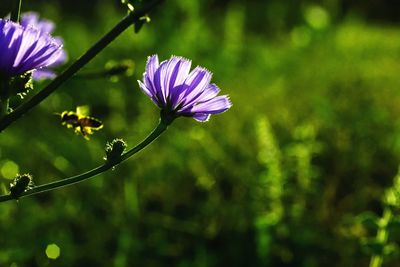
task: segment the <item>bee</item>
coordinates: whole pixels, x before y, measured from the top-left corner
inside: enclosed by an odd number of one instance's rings
[[[62,125],[66,125],[68,129],[69,128],[74,129],[75,133],[82,135],[85,139],[89,140],[89,135],[93,134],[93,130],[99,130],[103,128],[103,123],[99,120],[95,118],[86,115],[88,109],[85,105],[80,107],[77,107],[76,112],[72,111],[64,111],[60,114],[61,120]]]

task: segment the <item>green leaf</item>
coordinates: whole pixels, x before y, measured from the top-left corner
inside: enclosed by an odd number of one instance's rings
[[[139,19],[139,20],[135,22],[135,26],[134,29],[135,33],[138,33],[142,27],[145,23],[149,23],[151,21],[150,17],[146,15],[147,16],[144,16],[140,18]]]

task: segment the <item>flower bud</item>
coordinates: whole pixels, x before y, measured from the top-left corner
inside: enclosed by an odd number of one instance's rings
[[[106,148],[106,155],[105,160],[109,163],[114,164],[120,161],[121,157],[121,156],[124,152],[127,146],[126,142],[124,140],[120,139],[114,139],[111,143],[107,143]]]
[[[34,187],[33,179],[31,175],[29,174],[21,174],[23,175],[17,174],[12,183],[10,183],[10,194],[14,197],[12,198],[18,199],[21,195],[21,194],[30,189]]]

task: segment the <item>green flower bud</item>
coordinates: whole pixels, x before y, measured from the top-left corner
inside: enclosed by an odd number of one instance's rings
[[[107,143],[106,148],[106,155],[105,160],[109,163],[114,164],[119,162],[121,158],[121,156],[124,152],[127,146],[126,142],[124,140],[120,139],[114,139],[111,143]]]
[[[30,189],[34,187],[33,179],[31,175],[29,174],[21,174],[23,175],[17,174],[12,183],[10,183],[10,194],[14,197],[12,198],[18,199],[21,195],[21,194]]]

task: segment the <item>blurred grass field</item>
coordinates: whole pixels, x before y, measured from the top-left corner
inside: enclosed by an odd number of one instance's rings
[[[158,122],[158,109],[139,89],[136,80],[141,79],[147,56],[155,54],[164,59],[173,54],[193,59],[193,64],[206,67],[214,73],[213,80],[231,98],[233,106],[228,112],[213,116],[209,122],[202,124],[186,118],[177,119],[164,135],[140,153],[114,170],[80,184],[12,202],[0,203],[0,266],[305,266],[368,266],[369,258],[359,241],[376,234],[357,223],[357,216],[366,211],[382,214],[381,198],[385,189],[390,186],[398,168],[400,153],[400,30],[398,22],[370,19],[368,13],[355,8],[343,14],[337,10],[341,2],[327,1],[320,5],[302,0],[294,7],[283,1],[165,1],[152,16],[152,21],[137,34],[130,28],[84,68],[81,73],[102,69],[110,61],[134,60],[134,75],[99,79],[73,78],[37,107],[2,133],[0,137],[0,179],[2,193],[7,193],[7,187],[16,173],[31,173],[37,185],[81,173],[102,163],[105,143],[117,137],[125,139],[130,147],[145,137]],[[33,10],[57,23],[56,35],[62,37],[71,62],[78,57],[126,14],[122,6],[112,0],[83,4],[81,9],[71,1],[24,1],[23,11]],[[62,126],[55,113],[73,109],[88,104],[92,115],[101,119],[105,126],[88,141]],[[397,266],[400,258],[396,253],[385,260],[385,266]],[[0,9],[4,15],[8,13],[7,3],[0,3]],[[399,241],[399,232],[394,231],[389,240]],[[46,86],[44,82],[36,84],[35,92]]]

